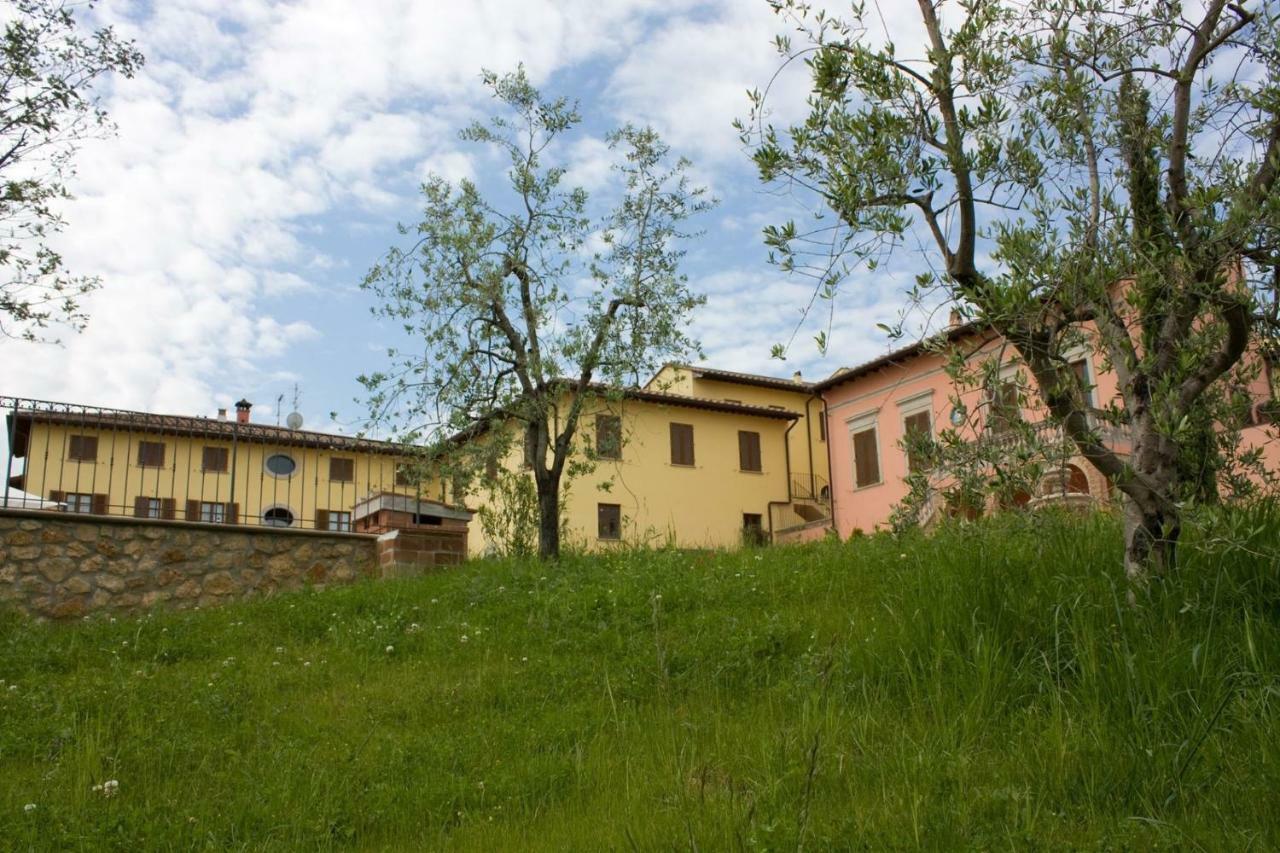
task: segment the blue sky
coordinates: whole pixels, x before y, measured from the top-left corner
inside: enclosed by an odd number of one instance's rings
[[[94,13],[137,41],[149,61],[139,77],[106,86],[103,101],[119,127],[118,136],[83,146],[61,247],[74,271],[101,275],[104,287],[89,299],[90,327],[56,345],[0,341],[0,393],[203,415],[247,395],[259,420],[272,422],[280,394],[287,414],[296,383],[308,426],[328,429],[331,410],[353,426],[363,414],[355,376],[382,366],[394,332],[369,316],[372,297],[356,287],[363,274],[396,239],[395,224],[416,219],[418,182],[428,171],[494,186],[502,166],[456,136],[462,126],[493,111],[479,71],[514,69],[521,61],[544,91],[578,97],[586,122],[560,151],[573,176],[590,189],[602,188],[602,136],[623,121],[652,124],[722,201],[690,249],[684,272],[709,303],[689,321],[713,366],[813,378],[882,353],[890,345],[875,323],[893,321],[921,257],[904,250],[889,267],[847,282],[837,302],[830,352],[822,358],[811,341],[826,313],[801,331],[785,363],[769,359],[770,344],[788,341],[812,290],[808,281],[789,278],[767,265],[760,228],[804,213],[814,200],[780,195],[761,186],[730,122],[747,111],[746,89],[764,85],[779,64],[771,41],[785,27],[761,0],[545,0],[470,2],[403,2],[168,0],[162,4],[106,3]],[[778,82],[772,104],[779,121],[802,114],[805,80],[800,69]]]

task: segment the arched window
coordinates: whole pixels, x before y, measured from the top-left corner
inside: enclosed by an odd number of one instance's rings
[[[278,527],[292,527],[295,520],[294,514],[287,508],[278,506],[267,509],[262,515],[262,523],[267,526]]]
[[[1091,494],[1087,477],[1083,470],[1075,465],[1069,464],[1067,467],[1067,476],[1066,491],[1073,494]]]

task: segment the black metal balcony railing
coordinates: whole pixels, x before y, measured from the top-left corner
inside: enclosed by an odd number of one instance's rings
[[[822,476],[812,473],[792,474],[790,485],[790,493],[793,501],[810,501],[825,503],[830,501],[830,491],[828,481]]]
[[[0,396],[0,411],[5,417],[4,479],[0,486],[0,507],[344,532],[362,529],[358,506],[371,494],[394,493],[428,499],[413,482],[411,451],[392,443],[238,420],[167,415]]]

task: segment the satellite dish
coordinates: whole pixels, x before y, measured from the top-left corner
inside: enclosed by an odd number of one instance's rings
[[[303,418],[301,414],[295,411],[289,414],[286,419],[286,424],[289,429],[296,430],[302,426],[303,422]]]

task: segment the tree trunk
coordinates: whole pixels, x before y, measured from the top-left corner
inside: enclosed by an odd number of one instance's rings
[[[560,557],[560,535],[559,488],[558,477],[549,476],[537,479],[537,485],[539,516],[539,558],[545,560],[554,560]]]
[[[1138,591],[1145,591],[1153,579],[1158,579],[1175,567],[1177,542],[1180,534],[1180,518],[1176,509],[1145,509],[1136,501],[1126,495],[1124,532],[1125,538],[1125,571],[1130,587],[1128,597],[1131,603],[1135,602]]]

